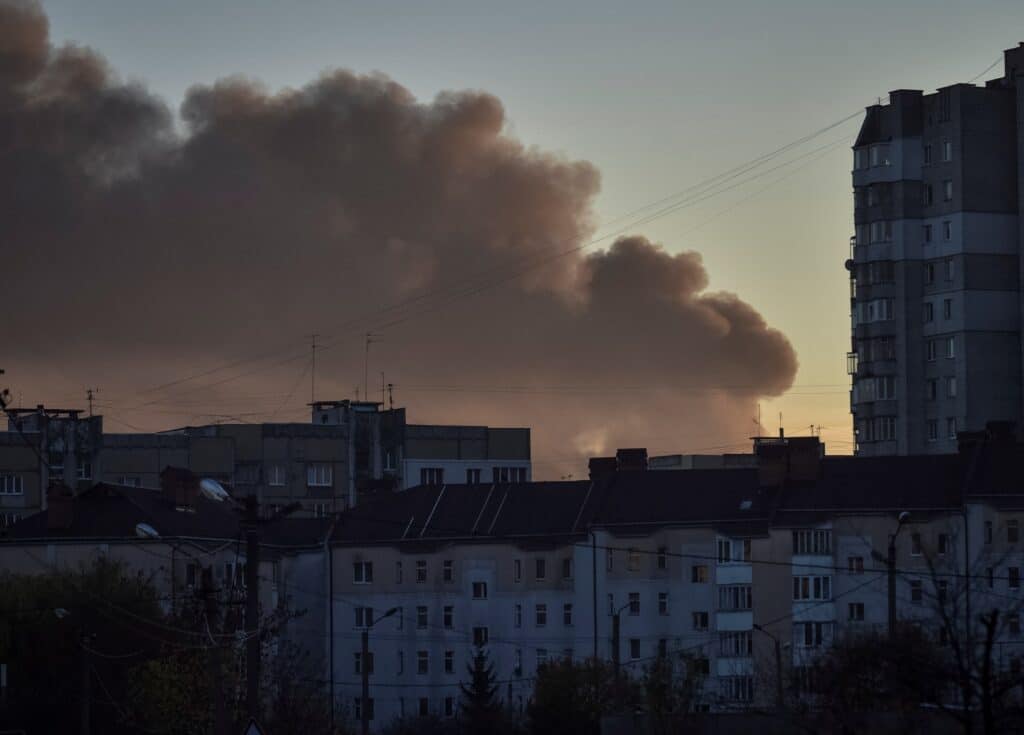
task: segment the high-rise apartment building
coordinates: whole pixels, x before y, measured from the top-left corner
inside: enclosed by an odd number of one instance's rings
[[[1021,289],[1024,193],[1024,45],[1005,51],[1004,75],[979,86],[958,83],[927,94],[914,90],[891,91],[888,103],[869,107],[854,147],[855,230],[850,257],[852,341],[847,368],[852,377],[851,403],[858,455],[945,453],[955,451],[957,431],[983,429],[988,420],[1022,421],[1022,365],[1021,318],[1024,302]]]

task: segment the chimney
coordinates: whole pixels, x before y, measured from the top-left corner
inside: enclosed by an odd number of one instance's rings
[[[763,487],[772,487],[781,485],[787,476],[787,445],[776,442],[757,444],[756,451],[759,485]]]
[[[758,442],[755,447],[758,465],[759,483],[762,487],[778,486],[787,481],[814,481],[820,476],[821,459],[824,453],[824,448],[817,437],[795,437],[784,439],[780,430],[780,439],[775,441]]]
[[[71,528],[74,516],[74,495],[71,489],[64,485],[55,484],[50,486],[47,491],[47,529],[52,530],[66,530]]]
[[[617,461],[615,457],[592,457],[589,461],[589,475],[591,480],[596,480],[614,474],[617,468]]]
[[[625,449],[618,449],[616,456],[617,466],[619,471],[642,471],[648,469],[648,457],[646,448],[627,448]]]
[[[160,473],[161,490],[163,495],[175,508],[186,509],[191,509],[195,507],[195,503],[199,493],[199,480],[189,469],[167,466]]]

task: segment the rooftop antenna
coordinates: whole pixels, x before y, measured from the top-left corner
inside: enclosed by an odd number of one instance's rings
[[[99,394],[100,390],[99,388],[86,388],[88,406],[89,416],[93,418],[93,406],[95,394]]]
[[[310,335],[311,340],[311,403],[315,403],[315,377],[316,363],[317,337],[319,336],[316,332]]]
[[[394,409],[393,392],[394,383],[388,383],[387,385],[388,401],[389,407],[392,411]]]
[[[385,403],[385,395],[386,387],[384,373],[383,371],[380,372],[381,384],[381,405],[383,406]]]
[[[369,397],[368,382],[368,362],[370,346],[373,343],[381,341],[381,335],[370,332],[365,333],[364,378],[364,395],[367,401]]]
[[[784,437],[783,419],[783,415],[781,411],[779,413],[779,435],[780,439]]]

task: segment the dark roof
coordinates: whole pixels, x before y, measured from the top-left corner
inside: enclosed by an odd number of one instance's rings
[[[160,491],[99,483],[74,498],[70,528],[48,529],[48,513],[44,511],[25,518],[7,529],[0,537],[0,542],[36,539],[102,539],[107,540],[128,539],[134,542],[138,540],[135,530],[137,524],[144,523],[156,530],[162,538],[207,539],[217,541],[242,539],[241,515],[233,506],[209,500],[201,495],[194,500],[194,511],[177,510],[171,500]],[[260,533],[264,544],[282,547],[302,547],[322,544],[329,529],[329,519],[292,519],[286,518],[261,526]]]

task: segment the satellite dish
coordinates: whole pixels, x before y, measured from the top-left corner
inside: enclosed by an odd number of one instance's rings
[[[200,481],[199,486],[201,494],[208,499],[217,502],[222,502],[230,498],[229,494],[220,483],[213,479],[209,478],[205,478]]]
[[[146,523],[140,523],[135,526],[135,535],[141,538],[155,539],[160,537],[160,534],[150,525]]]

